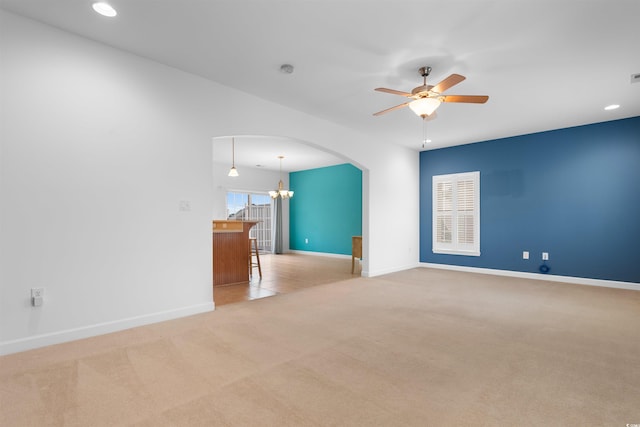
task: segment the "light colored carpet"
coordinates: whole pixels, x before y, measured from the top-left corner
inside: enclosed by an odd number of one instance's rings
[[[284,295],[220,307],[214,312],[0,358],[0,426],[93,426],[110,425],[161,426],[620,426],[640,422],[640,292],[438,270],[416,269],[376,278],[360,278],[319,286]]]

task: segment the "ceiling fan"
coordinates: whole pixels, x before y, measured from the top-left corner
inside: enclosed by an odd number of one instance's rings
[[[442,102],[473,103],[481,104],[487,102],[489,97],[484,95],[443,95],[442,93],[451,87],[465,80],[464,76],[457,74],[452,74],[434,86],[426,84],[426,79],[432,69],[431,67],[422,67],[418,70],[423,78],[423,85],[414,88],[410,93],[392,89],[384,88],[376,88],[377,91],[404,96],[413,100],[378,112],[372,115],[378,116],[394,110],[408,106],[419,116],[426,120],[433,120],[436,116],[435,111]]]

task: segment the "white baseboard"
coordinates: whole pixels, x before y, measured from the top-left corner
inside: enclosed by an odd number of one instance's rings
[[[337,254],[331,253],[317,252],[307,251],[295,250],[291,250],[287,253],[302,254],[302,255],[319,256],[336,258],[347,259],[351,259],[351,255]]]
[[[363,271],[362,274],[363,277],[374,277],[389,274],[407,270],[412,269],[418,266],[418,267],[421,265],[417,265],[413,264],[412,265],[408,265],[401,267],[385,269],[380,270],[368,271]]]
[[[596,286],[623,289],[640,291],[640,283],[605,280],[566,276],[562,276],[545,274],[492,269],[441,264],[429,263],[420,263],[419,267],[433,268],[495,275],[523,278],[538,280],[551,281],[576,284],[592,286]]]
[[[5,355],[47,346],[91,337],[95,336],[119,331],[150,324],[198,314],[215,310],[215,304],[211,302],[160,312],[91,325],[23,338],[4,342],[0,342],[0,355]]]

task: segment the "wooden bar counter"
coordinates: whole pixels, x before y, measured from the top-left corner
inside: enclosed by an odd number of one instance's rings
[[[258,221],[213,220],[212,223],[213,245],[213,285],[216,286],[247,282],[249,281],[249,273],[248,269],[249,261],[249,231]]]

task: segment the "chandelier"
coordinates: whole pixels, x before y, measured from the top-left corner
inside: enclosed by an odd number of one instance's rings
[[[277,156],[280,160],[280,178],[277,190],[268,191],[271,198],[276,199],[279,197],[282,199],[287,199],[292,198],[295,192],[284,189],[282,178],[282,160],[285,156]]]

